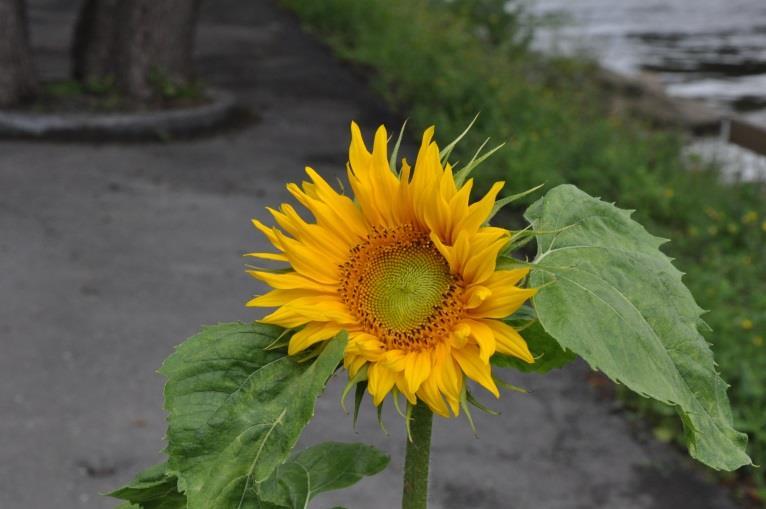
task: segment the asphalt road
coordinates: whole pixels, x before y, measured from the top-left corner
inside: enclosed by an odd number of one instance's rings
[[[285,200],[284,182],[300,178],[307,163],[328,174],[342,174],[350,119],[358,120],[369,130],[379,121],[398,122],[367,89],[363,80],[337,61],[318,43],[301,32],[295,18],[268,3],[225,0],[207,4],[199,34],[198,64],[202,74],[213,84],[233,90],[258,118],[247,127],[204,139],[148,144],[103,144],[0,142],[0,509],[61,509],[114,507],[114,501],[98,495],[127,481],[140,469],[160,460],[165,425],[161,402],[162,379],[154,372],[176,343],[195,332],[200,324],[259,318],[242,304],[261,288],[244,274],[242,253],[263,247],[261,237],[250,227],[250,217],[265,217],[264,207]],[[654,441],[640,425],[632,424],[611,398],[602,396],[587,383],[587,367],[578,364],[545,377],[508,374],[506,379],[531,390],[528,395],[510,393],[494,404],[503,417],[477,414],[478,440],[463,420],[439,421],[434,428],[432,508],[609,509],[732,508],[728,495],[674,449]],[[389,409],[385,414],[390,437],[379,431],[372,409],[364,409],[356,434],[337,403],[343,380],[335,380],[318,404],[317,417],[303,438],[307,444],[327,439],[369,441],[389,451],[394,459],[387,471],[345,492],[323,496],[313,507],[341,504],[354,509],[392,509],[399,504],[404,438],[402,421]],[[66,70],[66,43],[73,18],[71,1],[32,1],[33,37],[40,67],[45,76],[62,76]]]

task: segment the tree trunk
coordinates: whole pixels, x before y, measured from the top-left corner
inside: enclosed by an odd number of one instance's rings
[[[116,72],[115,52],[116,48],[117,0],[84,0],[81,7],[75,28],[72,47],[72,66],[74,78],[84,84],[97,82],[102,83],[113,80]]]
[[[192,58],[196,21],[199,8],[199,0],[131,0],[122,2],[118,10],[118,18],[121,22],[117,38],[118,52],[117,83],[121,90],[129,96],[146,100],[156,93],[158,87],[167,84],[183,85],[188,83],[194,78]]]
[[[77,25],[73,44],[74,70],[75,78],[86,83],[95,79],[113,78],[120,91],[130,98],[145,101],[155,97],[164,85],[186,85],[194,79],[192,60],[196,24],[200,0],[84,0]]]
[[[0,106],[7,106],[15,104],[26,98],[33,96],[37,91],[38,86],[32,61],[27,20],[26,7],[23,0],[0,0]]]

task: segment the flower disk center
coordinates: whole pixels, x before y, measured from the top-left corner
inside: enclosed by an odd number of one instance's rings
[[[382,247],[368,262],[365,273],[369,290],[366,300],[369,310],[387,328],[402,332],[410,330],[424,323],[440,305],[444,294],[450,285],[451,281],[444,259],[426,247],[415,244],[401,246],[394,245]]]
[[[450,332],[452,324],[459,318],[462,307],[458,298],[460,290],[446,260],[430,241],[427,234],[417,231],[411,225],[404,225],[394,229],[374,230],[366,240],[352,249],[349,261],[341,267],[341,294],[345,303],[367,331],[379,337],[389,349],[396,348],[410,350],[430,346]]]

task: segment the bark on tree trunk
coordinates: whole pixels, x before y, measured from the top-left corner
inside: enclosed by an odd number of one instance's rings
[[[103,82],[109,79],[113,79],[116,71],[115,53],[116,45],[116,20],[117,0],[84,0],[80,9],[73,37],[72,52],[72,68],[74,78],[82,83]]]
[[[73,47],[75,79],[83,81],[113,77],[117,86],[125,95],[140,100],[151,99],[160,83],[187,84],[194,78],[192,60],[196,23],[201,0],[84,0],[77,25]]]
[[[192,58],[196,22],[200,0],[129,0],[121,3],[118,9],[118,19],[121,21],[117,36],[117,84],[125,94],[140,99],[149,99],[153,94],[152,82],[161,82],[179,84],[189,83],[194,78]]]
[[[23,0],[0,0],[0,106],[9,106],[35,94],[38,86],[32,61],[27,20],[26,7]]]

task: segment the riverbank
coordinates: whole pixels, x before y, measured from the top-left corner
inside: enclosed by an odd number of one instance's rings
[[[766,34],[763,29],[766,12],[761,0],[710,0],[703,2],[688,0],[623,0],[617,3],[606,0],[590,0],[578,2],[563,0],[536,0],[526,5],[536,19],[549,20],[535,31],[534,46],[542,51],[572,54],[585,54],[612,70],[630,76],[648,73],[673,97],[694,99],[703,102],[727,115],[733,114],[753,123],[766,127]]]
[[[567,180],[624,208],[637,209],[636,216],[653,233],[672,239],[665,252],[674,257],[701,306],[712,311],[705,317],[714,332],[708,334],[724,377],[733,385],[729,392],[737,426],[751,435],[750,453],[757,464],[766,462],[766,432],[762,427],[766,404],[766,296],[762,290],[766,274],[766,260],[762,255],[766,239],[766,207],[763,184],[724,179],[718,167],[683,151],[683,134],[673,130],[656,130],[629,111],[614,110],[607,91],[596,81],[592,63],[564,57],[543,58],[531,51],[517,32],[514,16],[497,3],[495,11],[478,15],[469,7],[476,2],[415,1],[396,5],[380,0],[332,0],[319,4],[298,0],[283,0],[303,21],[306,27],[328,43],[341,57],[364,69],[372,87],[404,116],[409,117],[416,131],[434,122],[446,140],[459,133],[478,111],[482,114],[464,147],[476,146],[489,136],[509,144],[486,164],[479,177],[484,187],[493,179],[507,179],[511,193],[545,183],[550,187]],[[655,433],[666,440],[677,440],[682,431],[670,409],[632,399],[637,406],[654,416]],[[733,476],[742,480],[737,491],[749,501],[765,494],[766,482],[762,469],[746,469]],[[469,159],[471,154],[462,153],[456,159]]]

